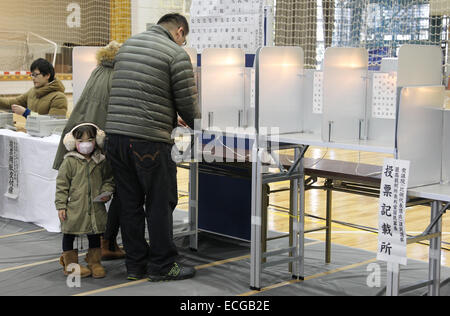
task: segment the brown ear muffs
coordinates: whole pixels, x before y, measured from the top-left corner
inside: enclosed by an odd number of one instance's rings
[[[73,131],[77,128],[81,126],[90,125],[96,128],[97,130],[96,139],[96,143],[99,147],[99,148],[103,149],[105,137],[106,135],[104,131],[100,129],[99,128],[99,127],[92,123],[83,123],[74,127],[71,131],[66,134],[64,138],[63,143],[68,151],[72,151],[75,150],[76,146],[76,141],[74,137],[73,136]]]

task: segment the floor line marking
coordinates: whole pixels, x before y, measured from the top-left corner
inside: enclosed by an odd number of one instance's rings
[[[304,278],[304,280],[297,279],[283,282],[275,284],[265,287],[258,291],[258,290],[251,291],[240,294],[237,296],[248,296],[260,293],[287,285],[293,284],[310,280],[324,276],[339,272],[344,271],[361,266],[367,264],[374,262],[378,259],[374,258],[373,258],[372,259],[346,266],[332,270],[323,272],[310,276]]]
[[[17,233],[11,234],[0,236],[0,240],[1,239],[12,237],[23,235],[39,232],[46,231],[45,229],[39,229],[37,230],[29,231]]]
[[[145,279],[135,281],[131,281],[124,283],[95,290],[79,293],[72,296],[85,296],[104,292],[108,291],[122,288],[134,285],[137,285],[149,282],[146,277]],[[206,264],[195,266],[195,269],[198,270],[204,269],[210,267],[221,265],[226,263],[238,261],[250,258],[250,255],[243,255],[245,256],[240,256],[232,258],[221,260]],[[315,245],[313,244],[321,243],[321,241],[315,241],[310,243],[305,244],[305,246]]]
[[[48,263],[55,262],[59,260],[59,258],[55,259],[53,259],[37,262],[29,264],[19,265],[21,266],[16,266],[8,268],[0,269],[0,273],[5,272],[17,270],[40,265]]]
[[[35,262],[33,263],[16,266],[11,267],[2,269],[0,269],[0,273],[5,272],[13,271],[26,268],[32,267],[45,264],[47,263],[58,262],[60,258],[53,258],[55,259],[51,259],[43,261]],[[81,253],[77,256],[82,257],[86,255],[86,253]]]

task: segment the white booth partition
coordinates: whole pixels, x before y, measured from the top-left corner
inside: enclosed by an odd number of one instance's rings
[[[73,104],[75,108],[75,106],[82,93],[85,86],[93,70],[97,67],[97,63],[96,54],[101,47],[88,46],[81,46],[79,47],[74,47],[72,56],[73,60],[73,72],[72,76],[73,84]]]
[[[239,127],[243,126],[242,120],[245,118],[245,54],[241,49],[233,48],[225,49],[209,48],[202,51],[201,81],[202,125],[205,130],[218,128],[223,131],[231,127]]]
[[[444,112],[444,127],[443,140],[443,144],[442,149],[443,147],[442,169],[442,182],[448,184],[450,183],[450,109],[445,109]]]
[[[354,141],[362,138],[365,130],[366,120],[366,111],[368,63],[368,54],[366,49],[362,48],[339,48],[333,47],[326,50],[324,59],[323,88],[324,92],[323,101],[322,138],[325,141]]]
[[[444,93],[445,91],[443,86],[426,86],[422,87],[406,87],[401,90],[396,140],[398,153],[397,152],[398,159],[409,160],[410,164],[409,188],[440,183],[441,179],[442,154],[443,134],[443,111]]]
[[[256,57],[256,82],[258,95],[257,96],[258,100],[256,113],[259,120],[259,127],[274,131],[273,128],[279,128],[279,133],[297,133],[303,131],[303,113],[304,107],[302,103],[302,99],[304,75],[304,56],[303,49],[299,47],[264,47],[258,50]]]
[[[444,109],[445,89],[442,85],[442,50],[437,46],[411,45],[402,45],[399,50],[397,80],[397,93],[400,93],[397,117],[396,144],[398,159],[411,160],[409,186],[410,188],[440,183],[444,177],[446,166],[445,157],[444,134]]]
[[[371,109],[368,113],[368,138],[384,142],[393,142],[395,137],[395,127],[400,92],[402,87],[423,86],[435,86],[440,85],[442,76],[441,72],[442,54],[439,47],[435,46],[415,45],[406,45],[400,46],[398,58],[387,58],[382,60],[381,64],[381,68],[379,72],[370,72],[369,76],[371,84],[371,89],[368,89],[368,98],[371,105]]]
[[[427,45],[412,45],[408,44],[406,45],[402,45],[399,50],[398,65],[398,72],[397,87],[435,85],[442,85],[442,61],[443,55],[440,47]]]

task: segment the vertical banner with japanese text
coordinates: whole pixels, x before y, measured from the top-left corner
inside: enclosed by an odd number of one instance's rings
[[[18,141],[13,138],[9,138],[8,143],[8,180],[7,191],[5,194],[6,197],[14,199],[17,199],[19,195],[19,156]]]
[[[384,163],[380,188],[379,207],[379,221],[378,244],[377,259],[383,261],[405,265],[407,264],[407,240],[405,222],[405,213],[407,198],[407,193],[410,161],[385,158]]]

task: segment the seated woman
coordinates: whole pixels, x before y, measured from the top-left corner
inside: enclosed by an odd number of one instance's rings
[[[14,98],[0,98],[0,108],[5,109],[10,109],[15,113],[26,117],[31,114],[34,115],[38,114],[41,115],[66,116],[67,108],[67,99],[64,93],[65,88],[61,81],[55,77],[55,70],[51,63],[41,57],[33,62],[30,68],[32,77],[33,79],[34,87],[24,94]]]

